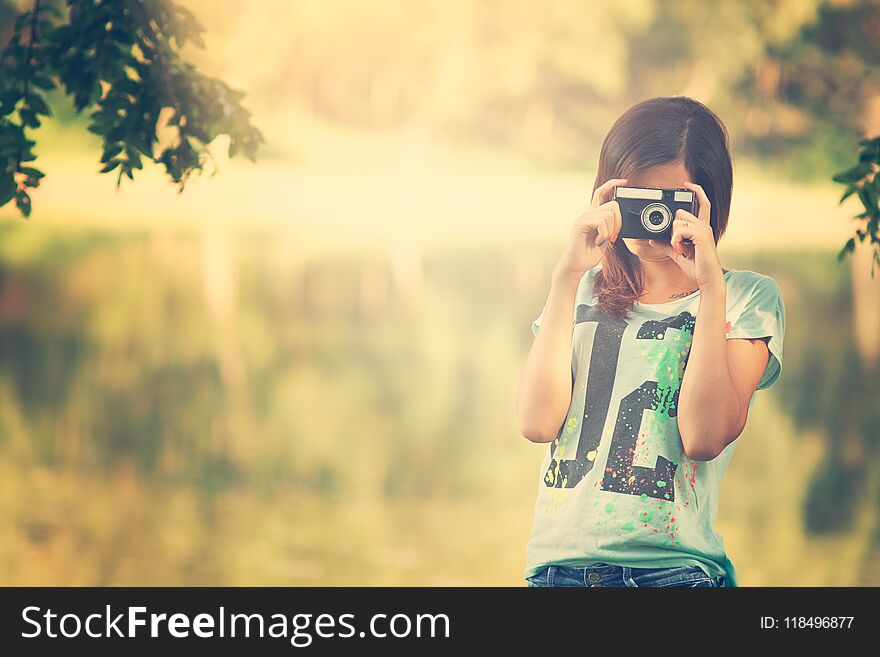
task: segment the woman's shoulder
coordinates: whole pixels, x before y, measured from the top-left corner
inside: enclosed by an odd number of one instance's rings
[[[728,289],[729,287],[750,289],[759,286],[763,288],[772,287],[778,287],[776,281],[770,276],[763,273],[750,270],[732,269],[728,269],[727,283]]]
[[[781,296],[781,292],[775,279],[767,274],[750,270],[730,269],[726,278],[726,286],[728,294],[728,303],[743,302],[755,297],[762,298]]]

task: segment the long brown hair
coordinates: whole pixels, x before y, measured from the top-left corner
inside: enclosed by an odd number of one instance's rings
[[[701,186],[711,202],[710,222],[716,244],[727,228],[732,192],[732,161],[727,129],[717,115],[704,104],[686,96],[668,96],[649,99],[634,105],[618,118],[606,136],[601,149],[594,190],[609,179],[630,177],[642,170],[658,165],[682,162],[691,175],[691,181]],[[623,239],[618,239],[604,254],[602,266],[595,276],[594,287],[599,310],[612,317],[624,319],[644,290],[644,282],[640,260],[627,247]]]

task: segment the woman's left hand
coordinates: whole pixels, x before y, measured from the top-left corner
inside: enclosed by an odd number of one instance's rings
[[[682,209],[677,210],[674,218],[671,243],[649,240],[649,244],[672,258],[696,286],[703,290],[706,286],[723,285],[723,274],[710,221],[711,204],[702,187],[686,181],[683,186],[694,191],[698,200],[698,217]]]

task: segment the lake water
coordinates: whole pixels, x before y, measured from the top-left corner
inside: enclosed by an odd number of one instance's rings
[[[17,224],[3,225],[0,253],[0,585],[519,585],[543,448],[518,435],[513,408],[518,377],[532,338],[530,325],[544,301],[555,249],[528,244],[491,248],[424,250],[414,262],[387,261],[373,256],[308,259],[297,252],[295,242],[268,231],[225,234],[190,231],[68,231]],[[880,579],[878,368],[860,355],[854,337],[850,262],[837,265],[833,251],[724,253],[724,265],[773,275],[784,293],[788,322],[782,378],[769,392],[760,393],[723,484],[717,523],[743,585],[879,585]]]

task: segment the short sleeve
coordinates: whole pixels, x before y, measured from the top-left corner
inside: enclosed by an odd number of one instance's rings
[[[783,358],[783,343],[786,319],[784,304],[781,292],[775,280],[768,276],[761,276],[751,289],[734,320],[726,337],[730,339],[737,338],[767,338],[769,356],[767,365],[756,390],[763,390],[772,386],[780,376]]]
[[[576,310],[578,305],[582,303],[589,303],[592,297],[594,277],[596,271],[602,267],[596,267],[586,272],[579,281],[574,303],[575,309],[572,325],[573,327],[576,323],[577,314]],[[546,311],[546,302],[540,314],[532,323],[532,329],[533,335],[536,335],[543,318]]]

